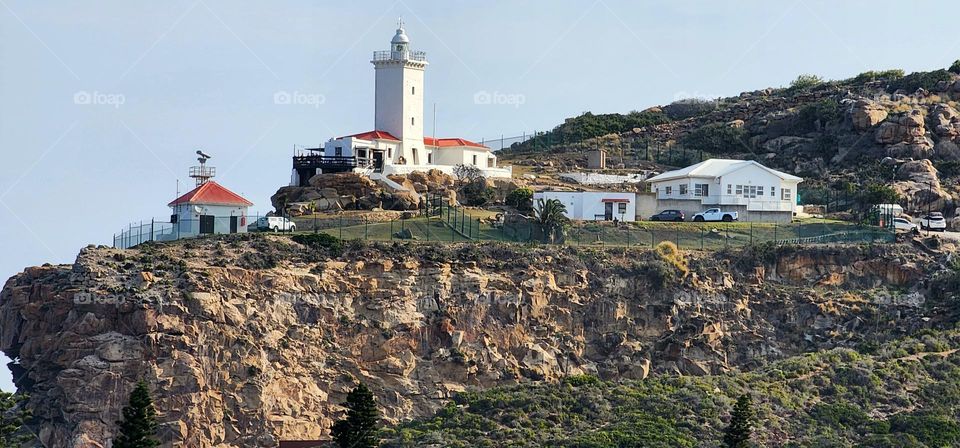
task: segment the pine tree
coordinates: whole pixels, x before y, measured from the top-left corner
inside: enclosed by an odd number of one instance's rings
[[[0,391],[0,448],[15,447],[20,447],[22,444],[35,439],[30,433],[24,430],[23,426],[30,417],[30,413],[24,406],[27,399],[26,395],[16,394]]]
[[[755,417],[751,397],[744,393],[737,401],[734,407],[730,423],[724,433],[723,442],[723,446],[727,448],[746,448],[750,446],[750,439]]]
[[[156,413],[146,382],[140,381],[130,395],[129,405],[124,407],[122,411],[123,419],[117,422],[119,429],[119,434],[113,442],[113,448],[153,448],[159,446],[160,442],[156,437],[157,426],[156,419]]]
[[[344,405],[348,410],[346,418],[335,423],[332,429],[332,434],[335,441],[341,448],[374,448],[379,446],[378,424],[380,416],[372,392],[361,382],[357,387],[350,392]]]

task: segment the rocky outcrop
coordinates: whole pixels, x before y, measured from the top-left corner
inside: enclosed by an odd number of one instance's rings
[[[931,110],[929,118],[933,132],[942,137],[956,141],[960,138],[960,114],[954,108],[947,104],[939,104]]]
[[[876,102],[866,99],[861,99],[854,102],[851,108],[850,114],[854,128],[858,131],[864,131],[874,127],[882,122],[887,118],[888,114],[887,108]]]
[[[164,446],[275,447],[279,440],[326,438],[348,390],[359,380],[372,387],[388,422],[431,414],[453,393],[463,390],[589,373],[605,378],[641,378],[655,374],[698,375],[754,366],[761,360],[850,343],[925,323],[922,312],[924,256],[900,247],[778,249],[769,254],[736,253],[730,258],[688,254],[689,275],[682,276],[650,250],[608,251],[492,245],[443,246],[390,244],[352,245],[338,257],[273,235],[245,235],[143,245],[134,251],[86,247],[73,265],[34,267],[9,280],[0,295],[0,347],[12,360],[16,385],[29,394],[35,429],[45,446],[108,446],[121,408],[136,380],[146,380],[155,394]],[[868,316],[870,326],[858,326]]]
[[[896,181],[891,185],[905,201],[907,209],[916,210],[923,210],[928,208],[936,210],[943,210],[951,200],[951,195],[943,189],[936,169],[929,159],[904,162],[896,169]]]

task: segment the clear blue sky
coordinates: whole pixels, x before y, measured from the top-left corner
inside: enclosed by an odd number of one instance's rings
[[[178,177],[183,186],[198,147],[213,155],[220,182],[268,210],[270,194],[289,180],[292,145],[315,145],[333,136],[370,130],[373,119],[373,70],[369,60],[373,50],[385,50],[401,15],[414,47],[428,53],[425,93],[427,109],[437,103],[437,135],[478,139],[546,129],[579,112],[628,112],[690,96],[718,97],[787,83],[802,72],[837,79],[871,69],[900,68],[911,71],[946,67],[960,55],[953,1],[697,1],[380,1],[358,2],[201,0],[60,2],[0,0],[0,278],[6,278],[33,264],[71,262],[83,244],[109,244],[112,234],[130,221],[168,216]],[[478,91],[516,96],[523,104],[475,104]],[[299,93],[303,104],[275,104],[275,93]],[[10,390],[9,378],[1,378],[0,388]]]

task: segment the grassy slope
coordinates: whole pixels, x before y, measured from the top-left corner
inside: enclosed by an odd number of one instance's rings
[[[416,421],[388,431],[391,447],[437,446],[452,447],[717,447],[733,403],[741,393],[753,395],[760,421],[753,440],[762,446],[859,446],[863,447],[904,446],[927,447],[956,446],[960,443],[960,426],[957,422],[960,399],[960,337],[959,331],[929,332],[862,352],[840,349],[804,355],[773,363],[754,372],[698,377],[652,377],[642,381],[603,382],[591,377],[571,377],[559,384],[523,385],[462,394],[431,419]]]

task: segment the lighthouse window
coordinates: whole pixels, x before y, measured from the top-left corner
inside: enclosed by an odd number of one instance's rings
[[[415,125],[415,117],[411,117],[411,126]]]
[[[411,89],[411,94],[414,95],[415,95],[415,86],[412,86]]]

